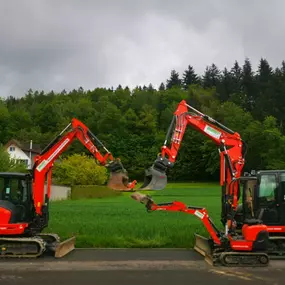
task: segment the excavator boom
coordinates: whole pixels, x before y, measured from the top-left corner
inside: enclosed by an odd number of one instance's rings
[[[164,189],[167,183],[167,170],[173,167],[183,140],[187,126],[191,127],[195,130],[203,134],[214,142],[218,148],[220,156],[220,184],[223,190],[222,197],[223,201],[222,210],[222,218],[224,223],[228,223],[228,227],[231,227],[234,215],[238,205],[239,181],[245,160],[245,145],[238,133],[228,128],[207,115],[197,110],[182,100],[175,111],[163,145],[161,148],[161,152],[156,159],[151,167],[145,171],[145,179],[143,184],[138,190],[160,190]]]
[[[220,171],[220,184],[230,183],[231,181],[240,177],[244,164],[245,146],[238,133],[233,131],[215,120],[209,116],[204,114],[187,104],[185,100],[182,100],[175,111],[163,145],[161,148],[161,152],[156,159],[151,167],[145,171],[145,180],[143,184],[139,189],[142,190],[161,190],[165,188],[167,184],[167,170],[173,167],[180,149],[187,126],[189,126],[203,134],[217,145],[220,155],[221,168]],[[231,187],[237,187],[232,185]]]
[[[33,177],[33,191],[35,208],[37,213],[41,215],[42,207],[44,200],[43,189],[46,177],[48,175],[48,191],[47,196],[48,200],[50,196],[50,184],[52,168],[54,162],[70,145],[75,139],[79,140],[101,165],[106,167],[110,172],[110,177],[107,185],[114,190],[125,191],[131,191],[136,185],[137,181],[129,182],[128,179],[127,172],[119,158],[115,159],[112,154],[103,144],[91,131],[87,126],[77,119],[73,118],[71,123],[65,127],[63,131],[46,146],[40,154],[34,158]],[[104,149],[105,153],[104,156],[95,145],[95,142]],[[69,127],[72,129],[68,131]],[[64,134],[67,130],[68,132]]]

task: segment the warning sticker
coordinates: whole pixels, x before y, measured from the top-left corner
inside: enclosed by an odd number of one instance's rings
[[[204,218],[204,214],[203,214],[197,210],[194,212],[195,215],[201,219],[203,219]]]
[[[220,132],[213,128],[208,125],[206,125],[204,129],[204,132],[217,139],[219,139],[221,135],[221,132]]]

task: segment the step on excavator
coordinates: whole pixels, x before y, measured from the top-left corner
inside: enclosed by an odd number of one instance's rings
[[[55,161],[69,146],[77,138],[91,153],[99,164],[107,168],[111,174],[108,186],[115,190],[130,191],[136,186],[136,180],[129,182],[127,172],[118,158],[114,160],[113,156],[96,136],[81,122],[74,117],[69,125],[44,148],[42,152],[34,158],[34,165],[30,173],[0,173],[0,257],[4,257],[11,258],[16,257],[33,258],[45,255],[52,255],[57,258],[61,258],[73,250],[75,246],[75,237],[72,237],[62,242],[57,234],[41,232],[48,226],[49,216],[49,203],[51,192],[51,182],[53,165]],[[107,152],[103,156],[94,143],[98,144]]]
[[[159,210],[184,212],[200,218],[209,233],[210,238],[205,238],[195,233],[195,244],[194,249],[204,256],[206,260],[213,265],[236,266],[267,266],[271,258],[285,255],[285,217],[284,213],[285,207],[285,171],[258,171],[257,174],[242,173],[245,162],[245,157],[247,150],[247,146],[238,133],[228,128],[209,116],[202,113],[183,100],[179,103],[175,112],[160,153],[150,168],[146,170],[145,180],[140,190],[161,190],[165,188],[167,183],[167,170],[173,167],[187,126],[189,126],[203,134],[217,145],[220,156],[220,184],[222,189],[221,202],[221,221],[225,229],[221,232],[213,222],[205,208],[201,207],[188,206],[181,202],[177,201],[166,203],[156,204],[151,197],[137,192],[131,195],[132,198],[146,205],[148,211],[155,211]],[[171,135],[170,147],[166,145]]]

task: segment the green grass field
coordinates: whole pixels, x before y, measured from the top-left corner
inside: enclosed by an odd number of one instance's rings
[[[134,247],[165,247],[188,248],[193,247],[194,238],[193,236],[194,232],[208,236],[207,232],[202,223],[197,217],[183,213],[159,211],[150,213],[147,212],[145,206],[130,198],[131,193],[123,193],[123,195],[118,197],[109,197],[98,199],[71,200],[52,202],[50,208],[50,219],[49,228],[44,231],[58,233],[63,240],[73,235],[77,236],[76,247],[107,247],[111,248]],[[166,189],[159,191],[146,192],[153,197],[155,202],[170,202],[175,200],[183,202],[189,205],[206,207],[211,217],[219,228],[221,227],[220,218],[220,188],[219,184],[193,183],[194,184],[179,183],[175,184],[169,183]]]

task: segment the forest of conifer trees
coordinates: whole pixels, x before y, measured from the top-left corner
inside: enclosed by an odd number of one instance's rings
[[[85,90],[81,87],[68,92],[64,90],[58,93],[54,92],[45,92],[38,90],[30,90],[20,98],[16,98],[12,95],[0,101],[0,141],[3,145],[12,138],[21,141],[31,141],[40,144],[42,148],[51,140],[75,117],[85,123],[100,139],[115,156],[121,158],[131,178],[139,180],[143,178],[145,168],[152,164],[160,150],[173,114],[179,102],[184,99],[191,105],[214,118],[235,131],[239,132],[242,138],[248,145],[245,170],[256,169],[278,169],[285,168],[285,128],[283,123],[285,118],[285,60],[276,68],[271,67],[267,60],[262,58],[256,70],[253,70],[250,60],[246,58],[243,63],[234,62],[232,68],[220,70],[215,64],[209,65],[201,76],[195,73],[195,66],[185,65],[185,71],[181,74],[174,70],[170,71],[170,76],[156,90],[151,83],[147,86],[138,86],[133,89],[119,85],[115,88],[96,88],[92,90]],[[219,163],[218,152],[215,145],[199,133],[189,128],[186,132],[176,163],[168,177],[173,181],[200,181],[219,179]],[[74,143],[64,155],[76,152],[86,152],[83,146],[79,143]]]

